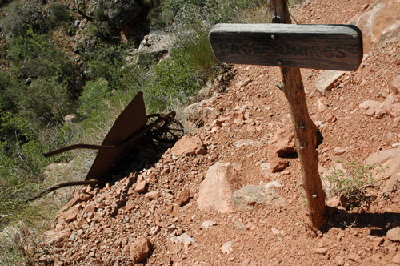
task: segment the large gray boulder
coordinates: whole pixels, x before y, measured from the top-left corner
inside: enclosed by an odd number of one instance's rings
[[[267,205],[271,205],[275,203],[282,203],[283,199],[279,195],[279,194],[270,187],[263,186],[259,185],[247,185],[239,190],[235,191],[232,197],[232,201],[235,207],[236,208],[241,211],[249,211],[259,207],[263,207]]]
[[[138,49],[137,63],[146,66],[150,65],[154,62],[158,61],[164,57],[164,56],[170,52],[173,46],[176,41],[175,35],[164,32],[158,31],[156,32],[152,32],[146,35],[141,42]]]

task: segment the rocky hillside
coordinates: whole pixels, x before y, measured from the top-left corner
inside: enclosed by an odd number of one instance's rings
[[[146,265],[399,265],[400,215],[398,184],[400,177],[400,95],[400,52],[399,25],[400,3],[394,0],[318,1],[311,0],[293,9],[291,14],[299,23],[336,24],[357,23],[363,32],[365,55],[358,70],[351,72],[322,71],[307,69],[301,69],[310,114],[323,136],[322,144],[318,146],[319,169],[327,195],[329,225],[324,232],[310,230],[299,163],[295,151],[287,101],[276,85],[281,81],[280,68],[272,67],[233,65],[234,78],[223,86],[216,80],[212,97],[190,106],[181,112],[180,117],[190,132],[164,153],[159,161],[143,168],[120,169],[128,174],[102,188],[83,187],[77,190],[70,201],[58,213],[54,220],[53,229],[45,233],[43,240],[37,246],[27,245],[26,250],[35,265],[132,265],[140,263]]]

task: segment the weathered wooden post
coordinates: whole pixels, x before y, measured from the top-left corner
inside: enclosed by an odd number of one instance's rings
[[[283,24],[218,24],[214,26],[210,33],[210,41],[216,56],[221,62],[273,66],[280,66],[283,80],[282,90],[285,94],[290,106],[291,120],[294,128],[295,144],[302,168],[303,183],[307,196],[311,226],[316,229],[322,229],[326,222],[325,217],[326,206],[325,201],[326,197],[318,171],[318,155],[316,150],[317,138],[317,129],[310,117],[308,112],[305,93],[299,67],[322,69],[355,70],[360,64],[362,60],[362,38],[361,31],[356,27],[348,25],[302,25],[284,24],[290,22],[290,16],[286,0],[271,0],[271,8],[274,13],[273,22],[279,22]]]

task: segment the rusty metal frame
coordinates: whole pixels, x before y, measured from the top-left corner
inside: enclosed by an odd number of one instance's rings
[[[118,162],[128,154],[139,139],[154,128],[164,122],[163,127],[167,127],[170,123],[175,122],[175,112],[173,111],[165,115],[154,114],[152,115],[146,115],[146,110],[143,98],[143,93],[139,92],[131,102],[117,118],[103,142],[101,146],[88,144],[77,144],[62,148],[45,154],[45,157],[49,157],[68,151],[82,148],[99,150],[99,151],[85,180],[96,180],[98,184],[105,183],[109,178],[109,173],[118,163]],[[156,120],[148,125],[146,125],[149,120],[149,118],[157,117]]]
[[[131,151],[145,135],[149,134],[151,138],[155,139],[162,142],[168,142],[168,139],[164,139],[159,135],[169,131],[173,136],[172,143],[184,133],[182,125],[174,119],[176,114],[173,110],[167,114],[163,115],[158,114],[146,115],[146,110],[143,98],[143,93],[140,91],[125,109],[121,113],[117,118],[101,145],[83,144],[77,144],[61,148],[44,154],[45,157],[51,157],[67,151],[84,148],[87,149],[94,149],[99,151],[87,175],[85,180],[62,183],[58,184],[43,191],[35,197],[25,200],[28,202],[40,198],[44,195],[60,188],[81,185],[102,186],[112,180],[110,174],[124,157],[129,155]],[[180,129],[174,129],[169,126],[173,123],[177,124]],[[147,125],[150,118],[152,120],[156,118],[154,121]],[[176,135],[171,131],[177,131],[181,133]]]

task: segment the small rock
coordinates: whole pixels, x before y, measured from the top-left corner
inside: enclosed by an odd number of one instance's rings
[[[155,226],[151,228],[150,229],[150,235],[154,236],[156,234],[160,231],[160,227],[156,225],[157,226]]]
[[[337,237],[337,241],[341,241],[345,235],[344,231],[341,231],[337,234],[336,239]]]
[[[373,241],[375,246],[377,247],[382,245],[384,241],[384,238],[382,237],[375,237]]]
[[[44,232],[45,240],[45,242],[44,243],[48,245],[57,246],[57,244],[61,242],[66,239],[69,239],[71,234],[70,230],[69,229],[65,229],[67,230],[57,231],[52,230],[50,231]]]
[[[262,163],[261,166],[261,168],[266,169],[270,169],[270,163]]]
[[[236,171],[240,171],[242,169],[243,165],[241,162],[236,162],[238,163],[233,163],[234,170]]]
[[[234,242],[233,240],[231,241],[229,241],[222,245],[221,250],[221,252],[228,254],[230,254],[233,250],[232,245],[233,247]]]
[[[65,219],[67,222],[75,220],[78,214],[79,210],[77,207],[71,207],[71,208],[67,210],[68,211],[62,213],[62,215]]]
[[[132,246],[130,248],[130,256],[131,260],[135,263],[139,263],[146,259],[150,254],[151,250],[151,246],[150,242],[148,238],[141,238],[137,240],[136,240]]]
[[[188,155],[186,156],[193,155],[204,155],[206,154],[206,150],[204,145],[201,139],[197,136],[190,136],[186,135],[181,138],[181,139],[177,141],[173,147],[171,149],[171,153],[174,155]]]
[[[400,241],[400,229],[398,226],[397,228],[393,228],[389,230],[386,234],[386,236],[389,240],[394,241]]]
[[[204,221],[201,226],[202,228],[207,229],[211,227],[212,226],[217,225],[217,222],[210,220],[206,220],[208,221]]]
[[[93,213],[96,212],[97,209],[98,208],[93,205],[95,204],[87,204],[84,209],[84,212],[88,212],[89,214],[89,212]]]
[[[392,261],[397,264],[400,264],[400,253],[399,253],[394,256]]]
[[[350,73],[348,71],[332,70],[326,70],[321,72],[315,81],[315,88],[323,94],[321,95],[326,95],[328,90],[330,92],[333,87],[335,82],[342,76],[346,73]]]
[[[346,151],[346,149],[337,147],[335,147],[334,150],[334,154],[337,155],[341,155],[345,153]]]
[[[133,201],[128,201],[126,204],[125,208],[127,212],[129,212],[136,207],[135,206],[135,205]]]
[[[394,103],[390,105],[388,109],[389,109],[388,111],[391,117],[394,118],[400,117],[400,103]]]
[[[342,266],[344,263],[344,259],[340,256],[336,256],[334,259],[335,264],[339,266]]]
[[[134,187],[131,186],[128,191],[127,194],[129,196],[134,195],[135,194],[135,190]]]
[[[239,221],[237,221],[235,225],[236,225],[236,228],[240,231],[245,231],[246,227],[246,226],[243,222]]]
[[[397,93],[395,93],[393,94],[397,95],[399,90],[400,90],[400,75],[397,75],[397,76],[393,78],[391,85],[396,89],[397,89]]]
[[[80,199],[83,201],[86,201],[90,199],[92,196],[92,195],[85,192],[84,192],[80,195]]]
[[[382,118],[386,112],[386,111],[383,104],[379,102],[371,100],[367,100],[360,104],[359,103],[359,108],[364,110],[366,115],[370,116],[374,116],[377,118]]]
[[[255,229],[257,227],[252,223],[250,222],[244,227],[248,230],[252,230],[251,231]]]
[[[137,183],[136,188],[135,186],[135,191],[139,193],[144,192],[146,188],[147,182],[146,180],[142,180],[141,182]]]
[[[243,88],[245,87],[252,82],[252,79],[248,78],[244,80],[237,84],[238,88]]]
[[[394,148],[399,148],[400,147],[400,143],[393,143],[392,146]]]
[[[75,240],[77,233],[75,232],[71,234],[70,233],[69,239],[71,240]]]
[[[327,248],[314,248],[313,251],[318,254],[325,255],[326,255],[327,251]]]
[[[145,195],[147,198],[151,200],[156,199],[159,197],[159,191],[151,191],[145,194]]]
[[[250,139],[243,139],[236,141],[234,144],[234,146],[238,148],[249,145],[256,147],[261,147],[264,145],[259,141],[252,140]]]
[[[215,109],[208,107],[204,107],[201,111],[201,117],[204,123],[210,123],[218,117],[218,113]]]
[[[193,244],[195,243],[195,239],[189,235],[186,232],[178,236],[171,237],[170,240],[174,245],[183,245],[186,250]]]
[[[281,171],[285,169],[289,166],[289,161],[285,159],[278,158],[276,157],[270,161],[270,169],[271,173],[273,173]]]
[[[348,257],[350,261],[351,260],[355,262],[359,261],[359,257],[358,254],[357,254],[353,252],[354,253],[350,253]]]
[[[320,98],[319,100],[318,98],[318,102],[317,104],[318,110],[319,112],[323,112],[326,111],[327,107],[326,100],[325,98]]]
[[[271,229],[271,230],[273,234],[277,235],[281,233],[278,229],[274,228]]]
[[[337,119],[334,115],[330,114],[329,113],[326,117],[326,122],[329,123],[333,123],[337,121]]]
[[[390,193],[394,192],[398,189],[398,185],[400,181],[400,173],[395,173],[397,174],[393,174],[388,181],[387,181],[385,186],[383,190],[383,193]]]
[[[346,207],[347,205],[347,201],[346,197],[342,194],[340,197],[336,196],[331,198],[328,200],[327,199],[326,205],[330,207],[336,208],[341,207]]]
[[[269,143],[268,156],[270,160],[272,160],[277,157],[290,157],[295,152],[294,141],[294,136],[293,127],[290,123],[284,127],[277,130],[272,139]]]
[[[189,201],[191,197],[190,193],[190,189],[186,187],[183,190],[178,193],[176,201],[177,205],[181,207],[189,202]]]
[[[274,181],[270,182],[266,184],[265,185],[266,188],[276,187],[279,188],[284,186],[284,184],[282,180],[281,179],[277,179]]]

